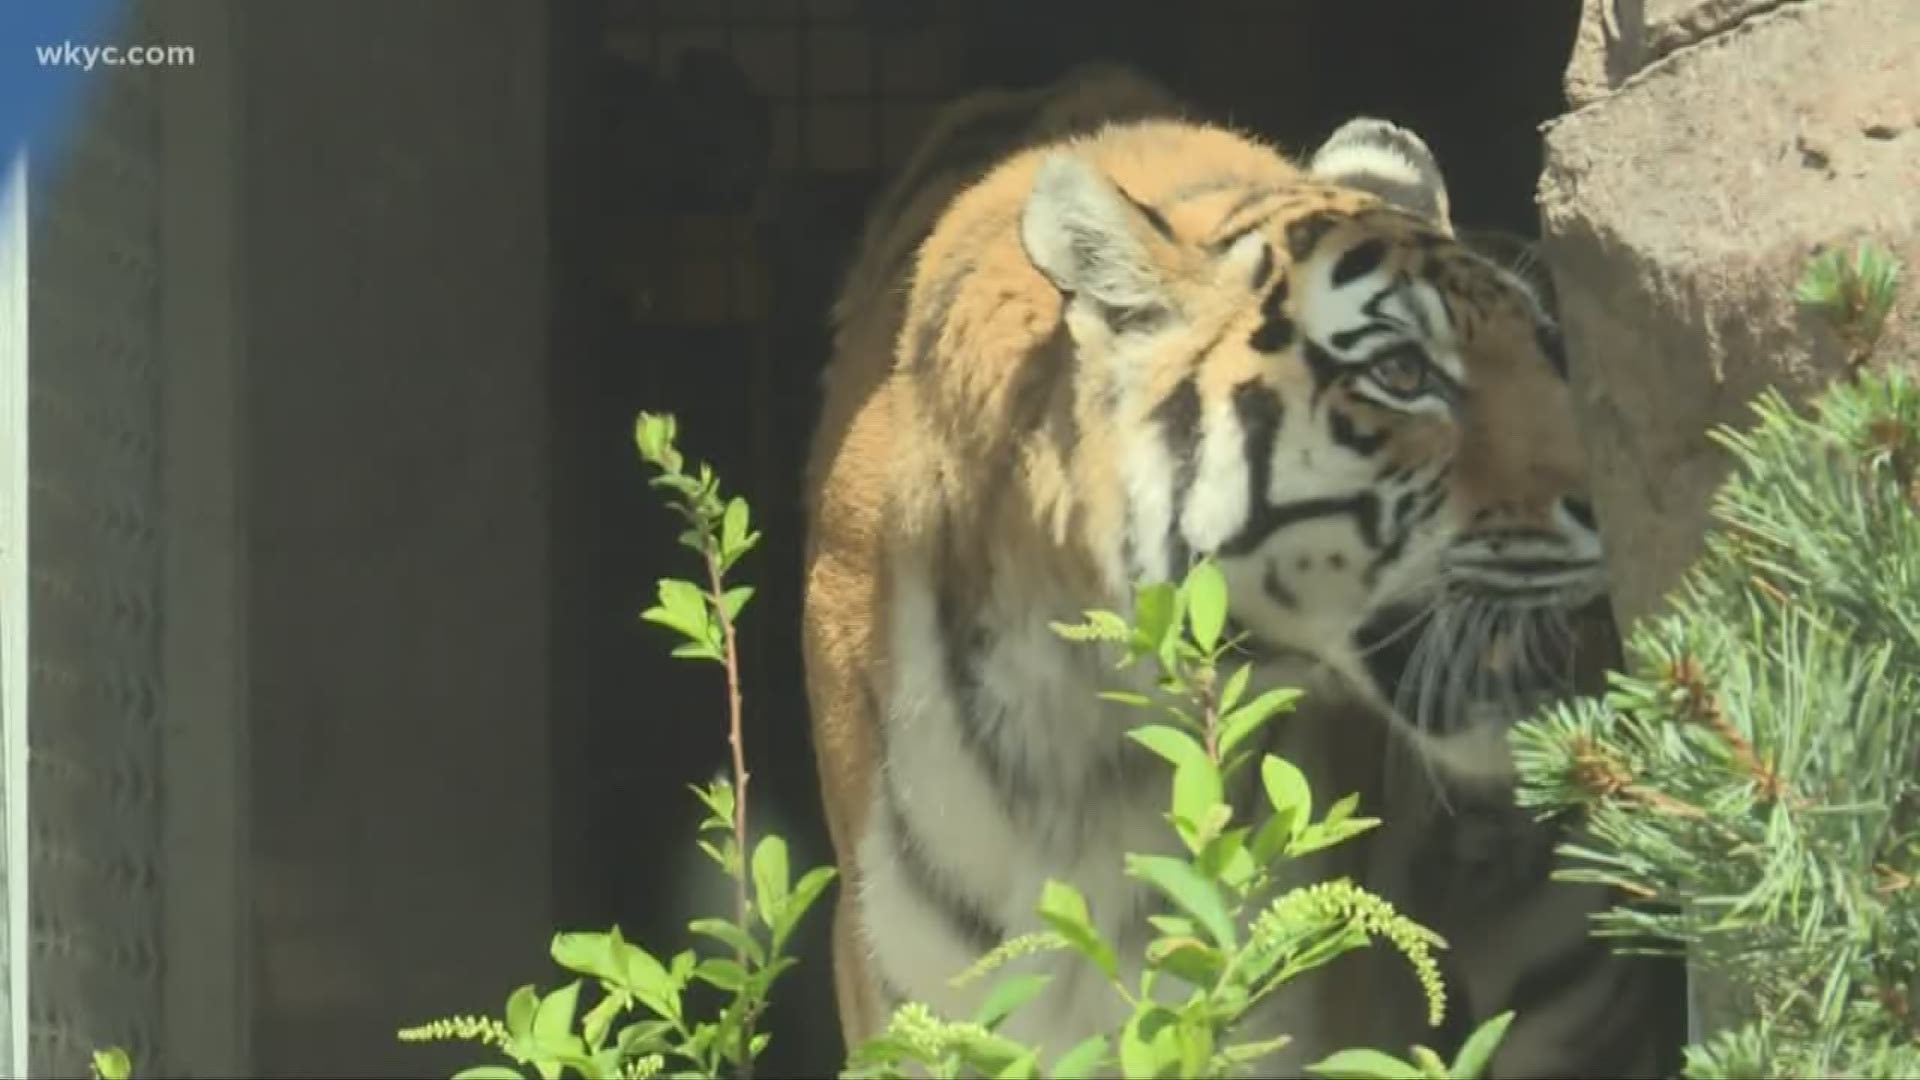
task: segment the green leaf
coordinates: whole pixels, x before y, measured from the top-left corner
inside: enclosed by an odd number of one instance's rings
[[[1106,943],[1092,923],[1084,898],[1078,890],[1067,883],[1049,879],[1043,887],[1038,913],[1047,924],[1064,938],[1068,944],[1096,965],[1111,981],[1118,978],[1117,959],[1110,945]]]
[[[1190,823],[1193,832],[1186,834],[1190,847],[1196,846],[1202,841],[1198,835],[1204,823],[1215,814],[1215,808],[1222,805],[1223,793],[1222,780],[1212,762],[1203,757],[1185,762],[1176,767],[1173,782],[1172,811],[1176,820]]]
[[[1276,715],[1288,709],[1302,696],[1300,690],[1281,688],[1264,692],[1253,700],[1223,716],[1219,724],[1221,754],[1225,756],[1265,725]]]
[[[655,1014],[667,1019],[678,1019],[680,1015],[680,992],[686,975],[672,973],[651,954],[639,946],[627,944],[618,950],[619,976],[614,985],[630,994]]]
[[[1299,858],[1336,845],[1377,827],[1381,819],[1369,818],[1349,818],[1333,822],[1329,819],[1299,830],[1291,842],[1284,847],[1290,857]]]
[[[836,877],[835,867],[823,866],[814,868],[803,875],[777,913],[773,931],[773,946],[776,951],[783,947],[788,937],[825,889]]]
[[[1132,729],[1127,733],[1129,738],[1147,748],[1177,767],[1192,761],[1207,762],[1206,750],[1192,735],[1168,725],[1150,724]]]
[[[753,964],[758,965],[765,963],[765,954],[761,944],[745,930],[724,919],[716,918],[702,918],[694,920],[688,924],[691,932],[709,937],[719,941],[737,953],[743,955]]]
[[[976,1012],[973,1021],[990,1030],[994,1029],[1008,1016],[1042,992],[1051,980],[1050,976],[1038,974],[1024,974],[1005,979],[996,985]]]
[[[1166,583],[1156,583],[1140,590],[1136,598],[1136,610],[1134,624],[1137,633],[1136,653],[1147,654],[1158,652],[1174,630],[1177,611],[1177,596],[1174,586]]]
[[[1273,755],[1268,755],[1263,759],[1261,770],[1263,783],[1275,813],[1289,820],[1293,836],[1298,836],[1310,820],[1312,800],[1309,784],[1301,770],[1288,761]]]
[[[466,1069],[454,1074],[450,1080],[524,1080],[524,1075],[511,1068],[498,1065],[483,1065]],[[103,1080],[113,1080],[107,1073],[102,1072]]]
[[[1249,849],[1250,853],[1255,862],[1263,866],[1269,866],[1277,858],[1288,851],[1294,842],[1293,820],[1290,815],[1276,815],[1270,817],[1258,827]]]
[[[102,1050],[95,1051],[90,1058],[93,1070],[100,1080],[130,1080],[132,1071],[131,1058],[123,1048],[112,1047]]]
[[[1149,697],[1135,692],[1117,691],[1103,691],[1098,694],[1099,699],[1143,709],[1150,707],[1153,703]]]
[[[560,1043],[569,1035],[576,1011],[580,982],[576,980],[552,992],[540,1001],[532,1021],[531,1032],[535,1041],[545,1043]]]
[[[1160,1008],[1151,1008],[1131,1016],[1121,1032],[1120,1056],[1123,1073],[1127,1079],[1159,1077],[1173,1071],[1181,1057],[1176,1025],[1168,1012]]]
[[[651,462],[659,460],[672,447],[675,431],[675,418],[670,414],[656,414],[641,412],[636,420],[635,429],[636,444],[643,458]]]
[[[1421,1071],[1413,1065],[1378,1051],[1363,1049],[1356,1049],[1337,1052],[1320,1062],[1306,1067],[1307,1071],[1328,1080],[1424,1080]]]
[[[504,1023],[510,1035],[518,1041],[532,1038],[534,1018],[541,1000],[534,986],[526,985],[515,990],[508,998],[504,1012]]]
[[[695,970],[696,977],[725,992],[731,993],[736,992],[746,985],[748,976],[744,968],[737,962],[729,958],[715,957],[702,960]]]
[[[1217,706],[1223,715],[1232,712],[1243,696],[1251,674],[1252,664],[1243,663],[1231,674],[1222,689]]]
[[[748,535],[749,507],[743,498],[735,497],[728,502],[724,513],[721,534],[722,553],[731,554],[741,551]]]
[[[701,589],[689,582],[677,579],[664,579],[656,583],[661,606],[673,617],[675,624],[685,629],[692,637],[704,638],[709,620],[705,594]]]
[[[1221,1050],[1221,1055],[1229,1061],[1236,1064],[1244,1064],[1254,1062],[1278,1052],[1292,1042],[1292,1036],[1283,1035],[1263,1040],[1238,1044],[1226,1047]]]
[[[1187,615],[1193,639],[1202,651],[1211,653],[1218,643],[1228,610],[1228,594],[1225,579],[1219,568],[1210,561],[1201,561],[1193,566],[1186,577]]]
[[[1162,937],[1148,944],[1145,954],[1148,963],[1177,977],[1196,987],[1208,986],[1217,977],[1223,962],[1221,953],[1212,946],[1196,937]]]
[[[1197,857],[1195,866],[1205,876],[1219,881],[1236,891],[1248,883],[1258,869],[1247,847],[1248,828],[1229,829],[1217,829]],[[1223,804],[1216,809],[1228,810]]]
[[[756,592],[752,586],[737,586],[726,591],[723,595],[722,608],[727,620],[737,622],[741,611],[751,599]]]
[[[1222,948],[1233,949],[1237,943],[1237,936],[1225,901],[1216,885],[1199,874],[1187,862],[1165,857],[1128,854],[1127,869],[1130,874],[1154,885],[1199,922]]]
[[[1485,1021],[1464,1041],[1448,1073],[1452,1080],[1478,1080],[1486,1074],[1489,1064],[1516,1015],[1513,1011],[1507,1011]]]
[[[756,898],[763,922],[770,928],[774,927],[776,913],[785,902],[790,888],[789,867],[785,841],[779,835],[768,835],[758,843],[752,857],[752,871]]]
[[[1148,916],[1149,923],[1164,936],[1171,937],[1193,936],[1199,931],[1191,919],[1180,916],[1155,914]]]
[[[1187,1077],[1203,1075],[1213,1056],[1215,1042],[1212,1026],[1200,1018],[1190,1014],[1183,1017],[1174,1028],[1179,1051],[1180,1076]]]
[[[1028,1049],[995,1074],[998,1080],[1034,1080],[1038,1075],[1038,1049]]]
[[[1085,1080],[1096,1073],[1107,1057],[1109,1050],[1108,1040],[1102,1036],[1093,1036],[1078,1043],[1060,1056],[1053,1064],[1051,1075],[1056,1080]]]
[[[720,662],[724,657],[722,650],[710,643],[698,642],[688,642],[674,648],[671,652],[672,656],[679,659],[694,659]]]
[[[1425,1046],[1417,1045],[1412,1048],[1412,1056],[1423,1077],[1427,1080],[1450,1080],[1446,1062],[1433,1050]]]
[[[1134,630],[1123,617],[1113,612],[1101,610],[1088,610],[1084,621],[1077,624],[1054,622],[1049,625],[1057,635],[1067,640],[1080,642],[1101,641],[1116,643],[1128,643],[1134,640]]]
[[[550,945],[550,955],[556,964],[575,973],[612,981],[617,975],[614,958],[614,944],[618,937],[618,931],[616,927],[611,934],[595,932],[568,932],[556,934]]]
[[[632,1000],[626,995],[617,991],[604,995],[582,1020],[581,1033],[590,1049],[602,1046],[613,1021]]]

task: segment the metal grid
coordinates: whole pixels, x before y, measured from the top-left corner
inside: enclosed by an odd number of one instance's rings
[[[970,4],[946,0],[608,0],[607,59],[645,81],[669,115],[678,109],[688,123],[652,110],[655,132],[631,131],[624,140],[630,174],[656,170],[679,175],[680,186],[662,198],[657,181],[628,183],[627,243],[621,273],[630,315],[640,322],[689,326],[747,326],[765,320],[770,309],[768,260],[759,245],[769,192],[803,187],[824,178],[845,183],[876,177],[905,160],[935,108],[955,91],[964,60]],[[750,99],[728,98],[722,107],[685,84],[705,82],[708,90],[722,74],[740,79]],[[658,129],[689,131],[695,113],[714,126],[700,145],[660,138]],[[609,103],[615,109],[649,110],[628,99]],[[700,205],[735,195],[732,205]]]

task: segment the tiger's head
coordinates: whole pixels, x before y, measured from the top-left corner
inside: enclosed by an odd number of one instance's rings
[[[1396,717],[1430,757],[1462,774],[1505,768],[1504,732],[1473,723],[1488,698],[1539,684],[1570,614],[1603,594],[1606,580],[1559,332],[1544,296],[1521,275],[1453,235],[1444,180],[1420,138],[1381,120],[1354,120],[1334,133],[1305,167],[1258,168],[1245,140],[1218,130],[1144,123],[1044,155],[1019,222],[1025,255],[1060,293],[1080,399],[1102,401],[1113,416],[1124,525],[1109,547],[1113,567],[1130,583],[1178,576],[1195,553],[1213,556],[1228,577],[1234,621],[1260,649],[1309,655]],[[1367,660],[1395,637],[1416,641],[1396,685],[1380,686]],[[1153,163],[1154,153],[1191,158],[1171,168]]]

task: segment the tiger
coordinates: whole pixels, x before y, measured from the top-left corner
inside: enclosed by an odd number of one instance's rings
[[[832,351],[808,462],[802,644],[820,792],[841,883],[833,918],[833,979],[844,1041],[858,1048],[907,1000],[955,1018],[975,1015],[986,984],[955,985],[950,977],[1039,922],[1035,905],[1048,878],[1073,883],[1121,958],[1140,956],[1157,901],[1123,871],[1123,853],[1176,851],[1157,761],[1124,736],[1138,716],[1098,695],[1131,676],[1051,629],[1096,608],[1128,611],[1140,586],[1181,578],[1196,558],[1213,559],[1228,583],[1230,622],[1259,664],[1253,685],[1305,688],[1302,710],[1274,729],[1270,749],[1303,768],[1317,790],[1363,790],[1391,804],[1383,762],[1410,755],[1424,780],[1495,793],[1511,782],[1507,706],[1487,707],[1474,678],[1382,679],[1374,669],[1383,639],[1424,619],[1430,638],[1459,635],[1446,616],[1466,609],[1508,646],[1604,596],[1606,579],[1557,323],[1526,277],[1457,237],[1439,163],[1419,135],[1381,118],[1355,116],[1301,161],[1249,134],[1202,119],[1152,79],[1103,63],[1034,90],[984,92],[949,106],[876,204],[831,311]],[[1410,1041],[1370,965],[1335,965],[1272,998],[1256,1026],[1294,1037],[1261,1068],[1284,1075],[1341,1046]],[[1055,1054],[1125,1019],[1118,997],[1070,960],[1042,954],[1017,964],[1054,977],[1001,1031]],[[1374,843],[1301,861],[1302,881],[1340,872],[1390,882]],[[1585,1064],[1502,1052],[1527,1067],[1577,1075]],[[1490,667],[1456,649],[1438,668]]]

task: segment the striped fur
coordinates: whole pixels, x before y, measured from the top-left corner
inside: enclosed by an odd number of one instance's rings
[[[979,1000],[946,980],[1005,936],[1037,927],[1032,908],[1047,877],[1075,882],[1122,955],[1138,956],[1150,899],[1121,873],[1122,852],[1166,849],[1163,774],[1122,736],[1137,716],[1095,698],[1115,678],[1110,665],[1048,629],[1092,606],[1126,609],[1137,584],[1178,575],[1197,554],[1216,557],[1230,580],[1234,620],[1260,643],[1263,682],[1307,687],[1316,708],[1284,725],[1279,751],[1306,768],[1320,790],[1382,794],[1387,738],[1448,778],[1479,784],[1505,776],[1504,723],[1470,724],[1502,682],[1421,678],[1412,700],[1375,681],[1367,658],[1375,635],[1421,609],[1452,638],[1469,626],[1476,656],[1427,642],[1423,670],[1482,669],[1482,653],[1507,647],[1529,656],[1535,631],[1602,591],[1599,553],[1554,325],[1522,280],[1454,239],[1437,166],[1415,135],[1371,121],[1341,128],[1305,168],[1244,135],[1190,120],[1167,94],[1127,73],[1100,67],[1041,91],[976,97],[947,114],[876,212],[835,310],[835,354],[812,458],[805,647],[822,789],[844,884],[836,919],[836,982],[848,1041],[865,1039],[900,995],[964,1016]],[[1297,1037],[1274,1070],[1357,1041],[1404,1042],[1423,1033],[1388,1028],[1363,965],[1336,965],[1259,1021]],[[1058,1051],[1118,1017],[1110,991],[1075,979],[1070,965],[1008,1031]],[[1368,872],[1344,854],[1299,870]]]

